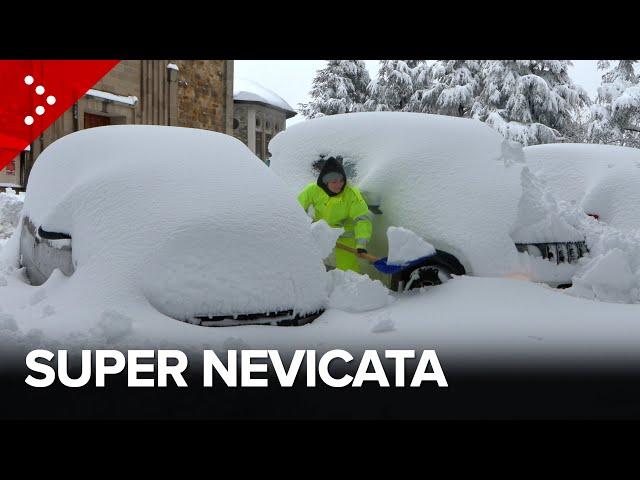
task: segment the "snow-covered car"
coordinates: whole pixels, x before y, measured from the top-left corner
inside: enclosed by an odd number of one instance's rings
[[[640,229],[640,149],[608,145],[586,144],[549,144],[532,146],[524,148],[526,160],[532,171],[544,179],[555,197],[561,200],[573,203],[586,213],[606,224],[622,230]]]
[[[300,324],[315,318],[327,303],[326,269],[314,244],[309,221],[283,182],[240,141],[228,135],[203,130],[158,126],[124,125],[88,129],[65,136],[45,149],[34,166],[29,179],[20,232],[20,261],[33,285],[50,281],[56,269],[61,271],[75,287],[67,290],[80,302],[83,295],[93,296],[107,308],[122,296],[144,301],[168,317],[202,325],[227,325],[241,322],[256,323]]]
[[[387,279],[394,289],[437,283],[452,274],[470,274],[482,276],[505,276],[523,274],[523,256],[543,245],[551,246],[536,279],[556,284],[569,283],[574,269],[559,264],[574,264],[586,251],[585,239],[573,230],[568,238],[555,236],[558,229],[535,232],[530,239],[519,234],[516,241],[511,233],[526,233],[519,205],[522,194],[521,178],[524,162],[523,149],[480,121],[446,116],[393,112],[365,112],[322,117],[296,124],[272,139],[269,147],[272,154],[271,167],[296,192],[317,178],[319,167],[327,156],[340,156],[350,181],[362,191],[374,215],[374,229],[370,251],[384,257],[388,248],[386,232],[389,226],[403,227],[414,232],[437,249],[437,254],[424,265]],[[374,269],[368,267],[367,274],[379,277]],[[435,266],[437,278],[433,274]]]

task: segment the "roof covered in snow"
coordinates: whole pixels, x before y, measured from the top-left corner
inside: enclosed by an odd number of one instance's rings
[[[137,104],[138,100],[137,96],[124,96],[98,90],[94,89],[89,89],[86,93],[86,95],[105,100],[128,105],[133,106]]]
[[[285,112],[288,118],[294,117],[297,113],[287,102],[274,92],[251,80],[240,78],[234,79],[234,102],[243,102],[260,104],[281,110]]]

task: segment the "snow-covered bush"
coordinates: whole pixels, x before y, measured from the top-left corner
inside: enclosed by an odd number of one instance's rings
[[[605,71],[602,77],[602,83],[598,90],[597,103],[591,107],[591,122],[588,128],[588,137],[590,142],[640,147],[640,76],[636,73],[634,68],[638,60],[620,60],[612,67],[609,61],[599,61],[599,68]]]

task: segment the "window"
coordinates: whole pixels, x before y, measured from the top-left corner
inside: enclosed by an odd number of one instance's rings
[[[255,153],[259,158],[264,159],[264,150],[263,133],[261,132],[256,132],[256,149]]]
[[[265,146],[266,144],[265,153],[265,158],[270,156],[268,148],[270,142],[273,137],[274,136],[270,134],[266,134],[265,137]]]

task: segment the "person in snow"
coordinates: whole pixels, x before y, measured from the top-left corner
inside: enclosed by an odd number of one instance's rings
[[[338,243],[357,249],[358,253],[367,253],[367,245],[371,237],[372,225],[367,204],[357,188],[347,183],[347,178],[340,158],[329,157],[325,162],[318,177],[317,182],[308,184],[298,196],[298,200],[306,212],[311,205],[315,208],[314,221],[325,220],[330,227],[337,228],[344,228],[344,233],[338,238]],[[360,268],[356,255],[341,249],[335,249],[336,265],[337,269],[359,272]]]

